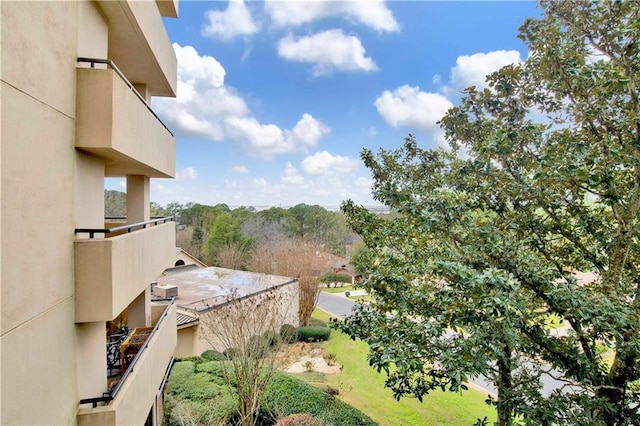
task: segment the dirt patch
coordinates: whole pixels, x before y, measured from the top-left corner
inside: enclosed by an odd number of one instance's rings
[[[324,374],[338,374],[341,370],[341,366],[334,362],[333,365],[329,365],[323,357],[317,357],[303,356],[300,360],[290,365],[285,371],[291,373],[302,373],[307,371],[320,372]],[[309,364],[310,368],[307,368]]]
[[[310,361],[311,371],[327,374],[338,374],[341,370],[341,366],[334,362],[330,366],[325,359],[325,350],[326,342],[309,343],[301,342],[297,342],[289,345],[284,345],[279,355],[279,365],[284,366],[283,370],[290,373],[301,373],[309,371],[307,363]]]

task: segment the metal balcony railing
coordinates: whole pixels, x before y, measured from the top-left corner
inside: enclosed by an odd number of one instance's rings
[[[128,224],[111,228],[105,228],[101,229],[95,228],[75,228],[74,232],[77,234],[80,233],[88,233],[90,239],[93,239],[95,234],[101,234],[106,235],[111,233],[115,233],[126,230],[127,233],[137,230],[147,228],[148,226],[152,226],[169,222],[174,221],[174,216],[170,216],[168,217],[158,218],[152,219],[148,221],[131,224]]]
[[[157,334],[159,329],[175,302],[175,298],[171,298],[165,310],[158,320],[156,324],[151,331],[145,341],[141,344],[139,349],[134,358],[130,362],[118,383],[113,388],[110,392],[105,392],[102,396],[98,397],[82,399],[79,401],[80,405],[87,404],[92,404],[93,408],[97,407],[99,403],[109,404],[117,395],[127,379],[133,372],[139,359],[147,348],[150,340]]]
[[[149,111],[171,135],[173,137],[174,135],[171,131],[157,115],[146,101],[118,68],[113,61],[106,59],[87,58],[83,57],[78,57],[76,62],[83,63],[87,63],[91,64],[91,68],[95,68],[95,64],[102,64],[106,65],[114,71],[125,83],[129,88],[138,98],[145,106]]]

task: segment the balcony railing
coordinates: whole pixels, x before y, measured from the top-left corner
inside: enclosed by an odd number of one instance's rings
[[[146,228],[149,226],[154,226],[163,223],[174,221],[174,216],[168,216],[170,217],[155,218],[148,221],[108,228],[97,229],[95,228],[77,228],[73,231],[77,234],[89,234],[89,238],[93,239],[95,234],[102,234],[106,236],[107,234],[124,233],[125,230],[128,234],[133,231]]]
[[[126,369],[117,383],[112,389],[100,396],[81,399],[78,414],[78,424],[92,424],[99,419],[106,418],[101,416],[110,411],[115,424],[135,424],[139,418],[143,420],[151,406],[140,407],[140,402],[146,400],[152,403],[156,394],[163,385],[166,375],[167,368],[171,365],[176,339],[175,317],[176,313],[175,302],[172,298],[144,341],[139,343],[137,352],[127,365]]]
[[[75,232],[80,237],[75,240],[75,318],[77,323],[81,323],[112,320],[121,312],[167,268],[175,263],[175,223],[172,216],[148,221],[112,227],[98,228],[76,228]],[[108,238],[95,237],[103,235]]]
[[[76,62],[83,63],[89,63],[93,69],[96,64],[102,64],[106,65],[114,71],[138,98],[144,105],[148,110],[173,137],[174,135],[168,127],[164,123],[155,113],[147,102],[140,94],[133,85],[118,68],[113,61],[107,59],[103,59],[89,58],[79,57]]]
[[[92,67],[76,67],[77,107],[75,147],[105,160],[105,176],[118,177],[129,175],[141,175],[160,178],[172,178],[175,174],[175,138],[167,126],[151,108],[145,99],[112,61],[107,59],[78,58],[78,62],[87,63]],[[97,63],[105,66],[96,67]]]

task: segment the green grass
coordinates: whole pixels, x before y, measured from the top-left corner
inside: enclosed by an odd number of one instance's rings
[[[377,372],[369,366],[367,359],[368,347],[364,342],[352,340],[347,336],[334,329],[325,351],[337,354],[337,362],[344,367],[341,374],[333,376],[328,375],[324,377],[324,385],[340,389],[340,398],[368,415],[381,425],[469,425],[474,423],[476,419],[487,416],[490,422],[495,421],[495,410],[484,403],[487,396],[474,390],[470,390],[457,393],[437,391],[425,397],[422,403],[412,398],[403,398],[398,402],[393,398],[391,390],[384,387],[385,375]],[[324,312],[316,309],[314,316],[328,322],[329,316]]]
[[[334,287],[330,288],[326,287],[322,288],[323,292],[335,294],[336,293],[343,293],[348,290],[350,291],[354,289],[352,285],[345,285],[342,287]]]

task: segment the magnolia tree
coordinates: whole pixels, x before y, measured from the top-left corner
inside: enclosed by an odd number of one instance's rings
[[[256,421],[256,416],[264,398],[267,386],[276,368],[277,354],[281,344],[280,329],[287,316],[287,303],[276,289],[269,289],[259,294],[248,297],[240,297],[236,294],[229,295],[223,305],[200,315],[200,336],[213,349],[223,351],[230,361],[222,363],[224,376],[229,386],[237,391],[239,420],[243,426],[253,426]]]
[[[467,378],[482,375],[498,388],[498,398],[489,401],[497,407],[498,424],[575,424],[614,425],[639,424],[640,320],[640,3],[567,1],[542,1],[540,18],[527,20],[519,31],[531,53],[524,63],[510,65],[488,77],[488,89],[467,88],[460,105],[450,110],[441,121],[451,148],[444,150],[423,150],[410,135],[401,149],[374,153],[365,149],[361,156],[374,177],[374,197],[398,212],[391,222],[347,201],[341,207],[373,256],[363,285],[376,299],[341,325],[349,335],[365,340],[370,346],[370,364],[388,373],[387,384],[398,398],[409,394],[420,398],[437,389],[459,391]],[[550,314],[562,318],[569,328],[567,335],[550,334],[547,325]],[[558,379],[552,392],[541,390],[545,375]],[[577,280],[578,272],[591,273],[592,280]]]

